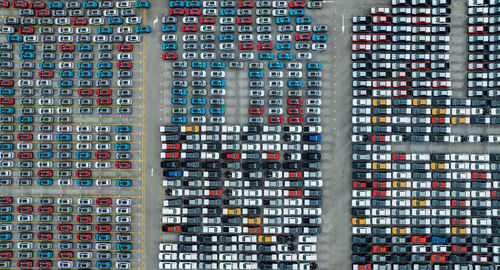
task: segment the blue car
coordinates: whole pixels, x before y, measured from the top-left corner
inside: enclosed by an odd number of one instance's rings
[[[90,159],[91,157],[91,152],[76,152],[76,158],[79,159]]]
[[[4,214],[0,215],[0,221],[3,222],[7,222],[12,221],[12,215],[8,214]]]
[[[11,107],[0,107],[0,114],[14,114],[15,112],[15,108]]]
[[[38,179],[37,182],[39,186],[52,186],[53,184],[53,180],[51,179]]]
[[[43,159],[49,159],[53,157],[53,153],[51,152],[38,152],[37,154],[38,158]]]
[[[291,18],[289,17],[278,17],[275,20],[277,25],[278,24],[290,24],[291,22]]]
[[[125,151],[130,150],[130,144],[126,143],[119,143],[115,144],[115,150],[120,151]]]
[[[119,17],[114,17],[112,18],[108,18],[108,20],[107,21],[109,25],[119,25],[123,24],[123,19]]]
[[[93,180],[91,179],[77,179],[77,185],[79,186],[83,186],[88,187],[93,185]]]
[[[192,98],[191,100],[191,104],[194,105],[205,105],[206,103],[206,99],[204,98]]]
[[[293,57],[292,53],[278,53],[278,60],[292,60],[293,58]]]
[[[33,116],[19,116],[18,118],[18,122],[21,123],[33,123],[34,121],[34,120]]]
[[[113,32],[113,28],[111,27],[98,27],[97,31],[98,31],[99,34],[112,34]]]
[[[73,81],[64,80],[62,81],[58,81],[58,86],[61,87],[73,87]]]
[[[115,131],[118,133],[130,133],[132,131],[131,126],[127,125],[118,125],[115,127]]]
[[[177,29],[176,25],[175,25],[169,24],[171,25],[162,25],[161,29],[163,33],[164,32],[176,32],[177,30]]]
[[[10,42],[21,42],[23,41],[23,37],[19,35],[8,35],[7,37],[7,41]]]
[[[83,8],[87,8],[92,9],[98,8],[98,3],[95,1],[85,1],[82,6]]]
[[[71,141],[72,139],[72,135],[70,134],[57,134],[56,139],[59,141]]]
[[[248,74],[249,78],[263,78],[264,76],[264,72],[262,71],[250,71]]]
[[[101,269],[105,269],[110,268],[112,267],[112,263],[109,261],[97,261],[96,263],[96,267]]]
[[[191,8],[197,8],[201,7],[201,1],[186,1],[186,7]]]
[[[172,94],[175,95],[185,96],[187,95],[187,91],[188,90],[184,89],[175,88],[171,90]]]
[[[11,143],[0,143],[0,150],[12,150],[13,148],[13,144]]]
[[[234,41],[234,39],[235,39],[233,34],[220,34],[219,36],[219,40],[222,42],[227,42]]]
[[[23,59],[34,59],[36,58],[36,54],[32,52],[24,52],[24,51],[20,53],[20,58]]]
[[[53,69],[55,68],[55,64],[50,62],[40,62],[39,67],[42,69]]]
[[[36,50],[35,45],[26,43],[19,45],[19,49],[22,51],[34,51]]]
[[[10,233],[0,233],[0,240],[8,240],[12,239],[12,233],[8,232]]]
[[[276,45],[276,49],[279,50],[291,50],[292,48],[292,44],[290,43],[277,43]]]
[[[107,233],[97,233],[95,237],[96,240],[99,241],[110,241],[111,239],[111,235]]]
[[[224,115],[225,113],[225,109],[221,107],[213,107],[215,108],[210,108],[209,111],[211,114],[216,115]]]
[[[319,62],[310,62],[309,64],[308,62],[306,66],[307,70],[321,70],[322,68],[322,64]]]
[[[236,12],[235,13],[235,9],[221,9],[220,14],[222,16],[235,16]]]
[[[74,76],[74,72],[70,70],[63,70],[59,72],[59,76],[62,78],[73,78]]]
[[[187,123],[187,118],[184,116],[174,116],[171,118],[171,122],[177,124],[182,124]]]
[[[269,62],[268,64],[268,68],[271,69],[283,69],[284,65],[282,62]]]
[[[323,137],[319,134],[307,134],[303,135],[303,137],[304,142],[305,141],[314,142],[321,142],[322,138]]]
[[[291,88],[297,88],[302,87],[303,84],[302,81],[298,80],[291,80],[287,82],[287,86]]]
[[[78,51],[91,51],[93,50],[93,46],[90,44],[80,44],[82,45],[78,45],[77,48]]]
[[[445,244],[449,242],[449,241],[448,237],[444,236],[432,236],[431,238],[431,242],[434,244]]]
[[[101,62],[97,63],[97,68],[100,69],[112,69],[113,67],[112,63],[110,62]]]
[[[168,177],[181,177],[183,173],[181,170],[164,170],[163,175],[163,176]]]
[[[273,60],[274,58],[274,54],[272,53],[259,53],[259,59],[262,60]]]
[[[225,69],[226,67],[226,63],[224,62],[211,62],[210,65],[211,68],[214,69]]]
[[[132,244],[130,243],[118,243],[116,244],[117,250],[132,250]]]
[[[135,8],[149,8],[150,6],[150,2],[148,1],[136,1],[134,4]]]
[[[140,34],[143,33],[150,33],[151,31],[151,27],[149,26],[137,26],[135,29],[136,33]]]
[[[300,17],[296,18],[296,24],[311,24],[312,20],[311,17]]]
[[[225,80],[211,80],[210,83],[211,86],[214,87],[224,87],[226,85]]]
[[[298,17],[300,16],[304,16],[305,14],[305,13],[304,9],[291,9],[289,15],[292,16]]]
[[[205,69],[207,67],[206,62],[199,61],[195,61],[191,63],[191,68],[196,69]]]
[[[187,99],[185,98],[179,97],[175,97],[171,99],[171,103],[177,105],[186,105],[187,103]]]
[[[0,95],[13,95],[15,94],[15,90],[11,88],[1,88],[0,91]]]
[[[93,69],[93,63],[85,62],[81,62],[77,64],[77,67],[80,69]]]
[[[128,179],[117,179],[116,184],[119,187],[131,187],[132,185],[132,180]]]
[[[163,43],[162,45],[162,49],[168,51],[172,51],[177,50],[178,47],[176,43]]]
[[[113,78],[113,72],[111,71],[98,71],[97,76],[99,78]]]
[[[172,8],[181,8],[185,7],[185,5],[184,1],[170,1],[169,6]]]
[[[64,6],[62,2],[58,2],[50,1],[48,4],[48,8],[51,9],[63,9],[64,7]]]
[[[206,109],[201,107],[194,107],[190,109],[190,113],[194,115],[204,115],[206,113]]]
[[[93,72],[91,71],[87,71],[88,70],[84,71],[79,71],[78,73],[78,77],[81,78],[92,78],[93,76]]]
[[[37,253],[37,257],[40,258],[52,258],[53,256],[53,252],[51,251],[38,251]]]
[[[327,35],[319,34],[313,34],[312,37],[312,41],[321,42],[326,42],[327,40]]]

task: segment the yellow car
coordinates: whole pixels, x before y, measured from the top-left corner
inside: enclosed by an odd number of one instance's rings
[[[393,181],[392,185],[394,189],[395,188],[406,188],[407,186],[407,181]]]
[[[237,208],[233,209],[223,209],[225,210],[224,212],[228,211],[227,212],[226,214],[229,215],[241,215],[241,210],[240,208]]]
[[[392,230],[392,234],[406,234],[410,233],[410,229],[406,227],[393,227]]]
[[[371,123],[390,123],[390,117],[380,116],[373,116],[372,119]]]
[[[391,105],[391,101],[388,99],[373,99],[372,104],[374,106],[386,106]]]
[[[470,228],[466,227],[453,227],[452,230],[452,234],[469,234],[470,232]]]
[[[448,169],[450,167],[445,165],[449,165],[446,163],[438,163],[432,162],[431,165],[431,169],[438,170]]]
[[[265,242],[267,243],[276,242],[276,238],[277,237],[273,236],[265,235],[267,236],[261,235],[259,236],[258,237],[258,242]]]
[[[366,218],[352,218],[352,225],[365,225],[370,223],[367,223]]]
[[[261,218],[259,217],[255,217],[257,218],[248,218],[247,223],[248,224],[261,224]]]
[[[390,163],[383,163],[375,162],[373,163],[372,164],[372,169],[382,169],[382,170],[386,169],[390,169]]]
[[[449,114],[449,110],[448,112],[447,109],[441,108],[433,108],[432,111],[432,115],[445,115]]]
[[[428,206],[428,200],[421,200],[416,199],[412,200],[412,206],[415,207],[419,207]]]
[[[413,104],[414,106],[425,105],[431,105],[429,104],[427,99],[413,99]]]
[[[186,126],[186,131],[184,132],[199,132],[199,126]]]
[[[451,123],[454,124],[469,124],[470,122],[470,118],[466,117],[451,117]]]

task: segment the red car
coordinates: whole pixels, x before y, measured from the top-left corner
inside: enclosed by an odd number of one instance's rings
[[[448,188],[448,186],[447,182],[432,182],[432,187],[435,188]]]
[[[162,59],[165,60],[177,60],[178,58],[177,53],[169,52],[171,53],[163,53],[162,55]]]
[[[190,25],[183,25],[182,27],[182,31],[187,32],[195,32],[197,31],[197,27],[198,26],[194,25],[188,24]]]
[[[73,18],[72,20],[72,24],[75,25],[87,25],[87,19],[85,18]]]
[[[201,11],[200,9],[196,8],[190,8],[192,9],[187,9],[185,10],[185,14],[188,16],[200,16],[202,12]]]
[[[430,241],[430,236],[412,236],[411,240],[413,244],[414,243],[429,243]]]
[[[288,123],[291,124],[299,124],[303,123],[303,118],[301,117],[288,117]]]
[[[37,238],[40,240],[46,240],[46,241],[54,239],[53,238],[53,234],[51,233],[43,233],[41,232],[37,234]]]
[[[19,1],[14,1],[12,4],[13,7],[18,8],[26,8],[28,7],[28,3],[27,2],[18,0]]]
[[[14,85],[14,81],[12,80],[0,80],[0,86],[9,86],[9,87]]]
[[[88,241],[92,240],[92,234],[90,233],[78,233],[77,235],[77,239],[81,241]]]
[[[377,197],[386,197],[387,195],[387,191],[385,190],[373,190],[372,192],[372,196]]]
[[[287,193],[289,194],[286,196],[298,197],[302,196],[302,191],[300,190],[289,190]]]
[[[434,262],[444,262],[449,261],[450,257],[449,255],[441,254],[432,254],[431,257],[431,261]]]
[[[96,230],[102,232],[107,232],[111,230],[111,225],[107,224],[98,224],[100,225],[96,225]]]
[[[469,207],[470,205],[470,200],[452,200],[451,203],[452,206],[455,207]]]
[[[302,99],[288,99],[287,104],[290,105],[299,105],[299,106],[303,104],[303,103]]]
[[[289,178],[302,178],[303,176],[302,172],[289,172]]]
[[[73,252],[71,251],[61,251],[58,253],[58,257],[64,259],[69,259],[73,258]]]
[[[98,98],[97,100],[97,104],[100,105],[111,105],[112,103],[112,98]]]
[[[54,207],[52,206],[39,206],[38,211],[40,213],[53,213],[54,211]]]
[[[258,45],[258,49],[261,50],[272,50],[273,48],[273,47],[272,43],[259,43]]]
[[[11,197],[0,197],[0,204],[12,204],[13,200],[13,198]]]
[[[238,4],[239,7],[242,8],[250,8],[254,7],[254,5],[253,1],[242,1],[240,0]]]
[[[121,62],[117,62],[117,67],[120,69],[132,69],[133,65],[132,62],[125,62],[119,61]]]
[[[391,246],[389,245],[373,245],[372,250],[373,253],[386,253],[391,251]]]
[[[93,89],[79,89],[78,91],[78,95],[83,96],[92,96],[93,94]]]
[[[380,136],[372,135],[371,137],[371,141],[374,142],[385,142],[389,137],[386,138],[386,136]]]
[[[132,51],[133,49],[133,45],[131,44],[119,44],[117,47],[118,50],[121,51]]]
[[[254,49],[253,43],[249,42],[240,42],[239,45],[239,49],[242,50],[250,50]]]
[[[263,232],[262,231],[261,227],[247,227],[248,234],[249,233],[259,234]]]
[[[288,114],[291,115],[298,115],[303,113],[303,112],[302,108],[288,108],[287,111]]]
[[[15,99],[13,98],[0,98],[0,104],[5,105],[13,105],[15,103]]]
[[[19,152],[18,154],[18,158],[21,159],[32,159],[33,157],[33,152]]]
[[[294,1],[290,2],[290,7],[293,8],[305,8],[306,4],[305,5],[305,1]]]
[[[111,153],[109,152],[96,152],[95,155],[96,158],[99,159],[109,159],[111,157]]]
[[[407,158],[405,154],[392,154],[392,160],[406,160]]]
[[[35,9],[41,9],[45,8],[45,3],[40,1],[33,1],[29,3],[30,8]]]
[[[79,215],[81,216],[77,216],[77,222],[84,223],[88,223],[92,222],[92,216],[90,215]]]
[[[53,175],[53,171],[51,170],[39,170],[37,173],[38,176],[41,177],[52,177]]]
[[[179,143],[174,143],[176,144],[168,143],[170,144],[166,144],[166,150],[180,150],[181,148],[181,144]]]
[[[46,71],[40,71],[38,75],[39,75],[40,78],[53,78],[54,76],[54,72],[52,71],[48,71],[44,70]]]
[[[247,25],[248,24],[252,24],[252,18],[250,17],[238,17],[237,19],[237,23],[239,24],[243,24]]]
[[[30,268],[34,266],[33,261],[29,260],[21,260],[17,262],[17,267],[22,268]]]
[[[283,121],[283,117],[279,116],[270,116],[268,119],[269,123],[282,123]]]
[[[169,159],[175,158],[179,158],[180,154],[179,156],[179,152],[165,152],[164,154],[164,158]]]
[[[201,20],[200,20],[202,24],[215,24],[216,21],[214,17],[201,17]]]
[[[390,188],[390,181],[388,185],[388,182],[374,181],[372,184],[373,188]]]
[[[0,7],[4,8],[8,8],[10,6],[10,2],[5,0],[1,0],[0,3]]]
[[[240,159],[240,154],[238,153],[225,153],[221,155],[223,156],[223,157],[227,159],[234,159],[236,160]]]
[[[297,33],[295,37],[297,41],[307,41],[311,40],[311,35],[307,33],[299,33],[298,35]]]
[[[456,245],[452,245],[452,251],[455,252],[468,252],[470,251],[470,247],[468,246],[462,246]]]
[[[165,232],[181,232],[181,226],[179,225],[162,225],[162,231]]]
[[[121,161],[123,162],[117,162],[115,163],[115,167],[119,169],[127,169],[131,168],[131,162],[125,161]]]
[[[443,124],[450,123],[450,118],[446,117],[432,117],[431,119],[431,123],[436,124]]]
[[[43,10],[36,10],[35,12],[35,16],[42,17],[50,17],[51,15],[51,10],[45,9],[41,9]]]
[[[169,10],[169,14],[175,16],[180,16],[184,15],[184,9],[180,8],[170,8]]]
[[[367,183],[368,182],[364,182],[354,181],[353,184],[353,188],[356,189],[363,188],[367,188],[371,187],[371,182],[369,186]]]
[[[98,89],[97,91],[97,95],[100,96],[111,96],[112,94],[112,90],[110,89]]]
[[[263,108],[257,108],[251,107],[253,108],[249,108],[248,113],[252,115],[259,114],[257,115],[263,114],[263,110],[264,112]]]
[[[472,178],[475,179],[489,179],[491,177],[488,173],[482,172],[472,172]]]
[[[13,252],[11,251],[1,251],[0,254],[0,259],[7,259],[12,258],[13,254]]]
[[[470,223],[470,219],[464,218],[451,218],[451,224],[454,225],[469,225]]]
[[[216,190],[209,190],[209,196],[222,196],[222,189],[218,189]]]
[[[96,201],[97,204],[100,205],[110,205],[112,202],[113,201],[109,198],[98,198]]]
[[[60,50],[63,51],[75,51],[75,46],[71,44],[61,44],[59,47]]]
[[[52,267],[52,261],[45,260],[42,260],[38,261],[36,265],[40,268],[47,269]]]
[[[34,28],[30,27],[19,27],[18,30],[19,33],[22,34],[33,34],[34,32]]]
[[[57,225],[57,230],[60,231],[72,231],[73,229],[73,225],[71,224],[61,224]]]
[[[30,205],[21,205],[17,207],[17,211],[20,213],[32,213],[33,211],[33,207]]]
[[[75,173],[76,176],[79,177],[91,177],[91,170],[77,170]]]
[[[268,154],[263,154],[262,158],[265,159],[273,159],[277,160],[280,159],[280,154],[278,153],[266,153]]]

